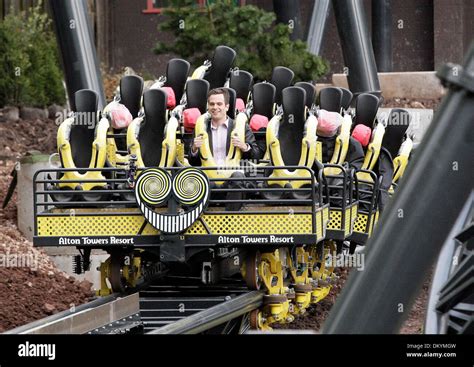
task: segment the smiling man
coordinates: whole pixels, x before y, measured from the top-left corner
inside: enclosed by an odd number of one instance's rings
[[[231,144],[239,149],[243,152],[242,159],[257,159],[259,156],[259,149],[254,136],[247,123],[245,135],[245,143],[238,138],[230,135],[234,127],[234,121],[226,115],[229,108],[229,94],[227,90],[223,88],[216,88],[208,92],[208,111],[211,116],[210,122],[208,120],[207,130],[209,137],[209,141],[213,156],[218,166],[224,166],[226,157]],[[198,152],[203,143],[203,139],[200,135],[193,139],[189,156],[191,165],[200,165],[200,161]]]
[[[242,151],[242,159],[257,159],[259,156],[259,149],[254,136],[248,124],[246,124],[245,131],[245,143],[238,138],[230,135],[234,127],[234,121],[227,114],[229,107],[229,94],[227,90],[223,88],[216,88],[208,92],[208,111],[211,116],[206,123],[206,128],[209,138],[209,145],[217,166],[224,167],[227,154],[228,154],[231,144]],[[199,148],[203,145],[203,136],[195,136],[191,143],[189,155],[189,162],[195,166],[200,166]],[[223,188],[244,188],[243,181],[233,181],[224,183]],[[241,200],[245,197],[242,192],[229,192],[226,197],[227,200]],[[235,211],[241,209],[242,203],[226,203],[226,210]],[[245,177],[242,172],[237,171],[232,174],[232,177]]]

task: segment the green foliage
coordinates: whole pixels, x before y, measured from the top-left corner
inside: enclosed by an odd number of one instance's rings
[[[53,103],[64,104],[65,100],[65,94],[62,82],[63,75],[60,68],[57,45],[47,14],[41,12],[41,2],[36,6],[31,8],[28,16],[23,12],[16,15],[12,13],[6,16],[3,22],[0,22],[0,107],[7,104],[16,105],[26,105],[40,107],[44,107]]]
[[[295,73],[295,81],[302,81],[316,80],[329,71],[329,67],[326,61],[309,53],[305,43],[301,41],[292,42],[289,37],[291,30],[287,25],[281,24],[275,25],[275,14],[250,5],[244,6],[235,6],[232,0],[215,0],[212,4],[208,1],[204,8],[197,7],[195,0],[171,0],[169,9],[164,12],[168,19],[159,27],[163,31],[168,31],[176,35],[172,44],[158,43],[154,51],[158,54],[165,53],[173,53],[190,61],[193,65],[197,65],[210,58],[215,48],[219,45],[226,45],[234,49],[237,53],[236,66],[252,73],[257,80],[270,80],[272,69],[276,66],[285,66],[291,68]]]

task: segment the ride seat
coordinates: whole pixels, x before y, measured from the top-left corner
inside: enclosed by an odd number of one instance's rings
[[[235,119],[237,111],[236,108],[236,103],[237,95],[235,90],[231,88],[226,88],[224,87],[223,89],[227,90],[229,94],[229,111],[228,109],[227,114],[231,119]]]
[[[166,80],[164,84],[165,87],[169,87],[173,89],[175,95],[176,103],[179,104],[183,95],[190,68],[189,62],[185,60],[177,58],[174,58],[169,61],[167,65],[166,76]]]
[[[169,167],[173,166],[176,158],[176,143],[177,121],[173,125],[167,124],[167,110],[166,106],[167,96],[165,91],[161,89],[153,89],[146,91],[143,97],[144,116],[136,118],[129,127],[127,134],[127,144],[130,154],[135,154],[137,158],[137,167]]]
[[[108,126],[108,122],[105,118],[97,122],[98,97],[97,93],[91,90],[84,89],[76,92],[74,97],[76,109],[74,116],[67,119],[60,125],[57,135],[57,141],[58,151],[62,166],[67,169],[76,168],[83,168],[76,171],[65,171],[59,181],[78,180],[74,182],[61,182],[54,187],[64,190],[74,190],[89,191],[99,189],[105,189],[107,186],[106,182],[81,182],[84,180],[106,180],[101,171],[88,171],[87,168],[103,168],[106,160],[106,139]],[[88,195],[75,195],[57,194],[51,195],[54,201],[74,201],[78,200],[95,201],[102,199],[103,195]]]
[[[236,56],[236,52],[232,48],[225,46],[220,45],[216,48],[212,59],[210,68],[206,71],[204,75],[204,79],[208,81],[211,89],[223,87],[226,82],[229,72],[235,60]]]
[[[347,110],[350,108],[353,98],[353,93],[348,89],[341,87],[338,88],[342,91],[341,107],[342,105],[343,110]]]
[[[187,81],[185,93],[186,93],[186,108],[198,108],[202,114],[207,113],[207,95],[210,89],[210,85],[208,81],[201,79],[192,79]]]
[[[300,87],[287,87],[282,92],[282,113],[274,116],[271,120],[267,128],[266,139],[271,165],[278,166],[302,166],[311,168],[316,157],[316,139],[317,120],[315,116],[311,115],[307,117],[306,100],[306,93],[304,89]],[[311,185],[311,181],[288,181],[294,177],[311,177],[311,173],[307,170],[303,169],[274,169],[268,177],[276,179],[267,181],[269,186],[299,188],[305,186]],[[293,193],[292,197],[302,197]],[[269,198],[269,195],[263,195]],[[272,194],[270,198],[274,198]]]
[[[411,116],[409,112],[403,109],[392,109],[387,120],[386,134],[385,135],[382,144],[384,149],[388,151],[393,161],[393,173],[392,184],[389,190],[390,194],[394,192],[396,182],[402,177],[408,162],[409,157],[413,146],[413,140],[406,134],[411,123]]]
[[[272,71],[271,82],[276,88],[275,102],[278,106],[282,104],[282,91],[286,88],[290,86],[292,82],[294,77],[294,73],[291,69],[281,66],[276,66]]]
[[[304,89],[306,93],[306,99],[305,104],[308,109],[312,108],[315,101],[316,94],[316,90],[315,86],[311,83],[307,82],[299,82],[294,84],[296,85],[294,86],[300,87]]]
[[[357,96],[356,101],[354,121],[355,126],[362,125],[367,127],[373,130],[371,136],[369,143],[365,150],[365,155],[363,163],[359,169],[372,172],[379,157],[385,132],[385,126],[381,123],[376,123],[376,119],[379,103],[380,103],[379,98],[374,95],[366,93],[362,93]],[[358,172],[357,175],[358,179],[362,181],[373,183],[373,176],[366,172]]]
[[[275,108],[275,102],[276,88],[273,84],[261,82],[254,85],[252,89],[252,102],[253,106],[252,113],[250,117],[251,122],[254,115],[258,115],[266,117],[270,121],[274,114]],[[266,141],[266,136],[265,132],[268,127],[259,127],[258,131],[254,130],[256,141],[260,151],[261,157],[258,157],[268,160],[266,149],[267,148]]]
[[[229,87],[236,91],[236,98],[240,98],[245,104],[248,102],[249,95],[253,82],[253,78],[252,74],[246,71],[237,69],[237,70],[232,71],[230,76],[229,83]]]
[[[319,94],[318,99],[319,108],[332,112],[340,113],[342,105],[343,93],[341,89],[336,87],[326,87],[321,90]]]
[[[121,78],[120,83],[120,98],[119,102],[127,108],[131,114],[133,119],[137,118],[141,107],[141,102],[144,84],[143,80],[141,77],[134,75],[128,75]],[[126,137],[121,137],[117,136],[107,138],[107,157],[108,165],[115,167],[122,166],[127,163],[127,146]],[[125,129],[115,129],[110,126],[109,133],[114,134],[126,134],[127,130]],[[103,109],[106,113],[110,104]]]

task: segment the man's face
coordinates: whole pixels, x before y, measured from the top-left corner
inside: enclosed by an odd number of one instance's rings
[[[222,94],[218,94],[214,95],[211,95],[208,99],[208,110],[211,115],[212,119],[218,121],[225,119],[226,119],[226,114],[229,108],[229,107],[228,103],[226,106],[224,99],[224,95]]]

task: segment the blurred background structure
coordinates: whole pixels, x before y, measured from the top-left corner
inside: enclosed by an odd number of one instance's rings
[[[467,51],[470,40],[474,38],[474,2],[467,0],[452,1],[446,0],[391,0],[391,7],[393,71],[432,71],[447,61],[461,63]],[[157,75],[164,73],[168,55],[155,56],[152,51],[157,41],[171,41],[172,35],[158,32],[158,26],[164,21],[163,10],[167,5],[167,0],[88,0],[90,13],[93,20],[94,37],[100,61],[107,68],[118,70],[125,66]],[[333,8],[329,6],[329,13],[321,49],[321,56],[330,62],[331,73],[344,73],[344,63]],[[300,15],[297,19],[302,23],[295,28],[306,40],[310,26],[314,6],[318,6],[324,0],[293,0]],[[26,9],[38,0],[0,0],[0,20],[12,5],[15,10]],[[280,1],[266,0],[239,0],[240,5],[255,5],[269,11],[274,11],[274,5]],[[372,18],[373,6],[371,0],[362,0],[371,30],[374,22]],[[205,0],[195,0],[202,5]]]

